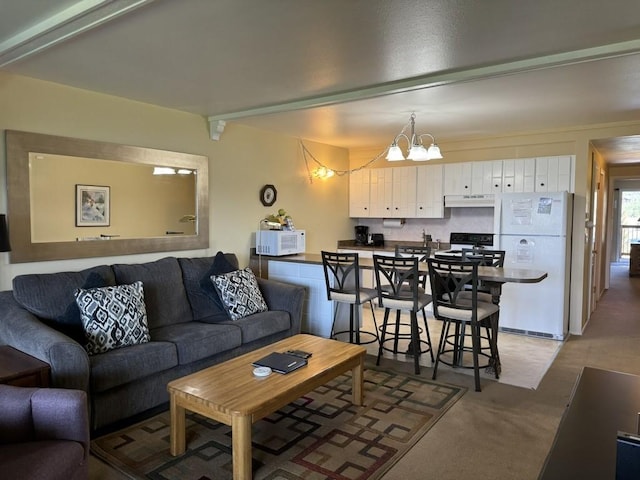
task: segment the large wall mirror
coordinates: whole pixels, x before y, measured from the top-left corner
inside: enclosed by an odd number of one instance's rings
[[[208,159],[203,156],[79,139],[15,131],[6,131],[8,215],[12,249],[10,256],[13,263],[199,249],[209,248],[208,194]]]

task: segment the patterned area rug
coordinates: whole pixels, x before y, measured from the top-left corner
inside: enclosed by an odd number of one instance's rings
[[[351,404],[351,378],[349,374],[342,375],[253,425],[253,479],[303,480],[354,479],[378,479],[410,449],[464,393],[464,388],[430,381],[423,377],[367,368],[365,372],[365,406],[358,407]],[[164,412],[143,422],[96,439],[91,444],[92,453],[133,479],[232,480],[231,428],[196,414],[187,414],[187,451],[183,456],[173,457],[169,454],[170,431],[169,412]]]

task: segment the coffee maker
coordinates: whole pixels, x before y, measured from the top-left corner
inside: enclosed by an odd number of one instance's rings
[[[368,236],[369,228],[368,226],[358,225],[360,226],[355,226],[355,244],[358,245],[367,245],[368,243]]]

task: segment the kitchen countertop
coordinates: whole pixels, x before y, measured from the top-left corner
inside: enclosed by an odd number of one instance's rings
[[[486,267],[481,266],[478,270],[480,280],[502,283],[506,282],[519,283],[536,283],[541,281],[547,277],[547,273],[539,270],[512,268]],[[259,256],[252,252],[251,258],[252,262],[251,266],[255,273],[259,264],[258,260],[261,258],[263,262],[273,261],[322,265],[322,258],[321,254],[308,253],[275,257],[267,256]],[[366,258],[361,258],[359,263],[362,269],[373,269],[373,259]],[[261,271],[268,279],[268,268],[262,268]]]
[[[387,240],[384,241],[384,246],[365,245],[357,244],[354,239],[348,240],[338,240],[337,245],[337,249],[369,250],[390,251],[395,251],[395,245],[419,246],[423,246],[423,243],[419,241],[409,241]],[[441,242],[429,242],[429,245],[432,249],[432,251],[441,250],[445,250],[449,248],[449,244]]]

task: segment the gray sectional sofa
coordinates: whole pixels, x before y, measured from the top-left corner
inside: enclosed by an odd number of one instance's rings
[[[269,310],[231,322],[208,277],[218,269],[219,259],[236,269],[238,265],[235,255],[218,253],[216,257],[186,258],[167,257],[154,262],[97,266],[83,271],[48,274],[32,274],[17,276],[13,282],[13,291],[0,292],[0,343],[7,344],[51,364],[52,387],[86,390],[90,400],[92,431],[168,402],[166,386],[169,381],[300,332],[304,288],[270,280],[256,279]],[[74,295],[76,289],[129,284],[142,280],[147,318],[151,341],[124,347],[89,356],[83,345],[84,333]]]

